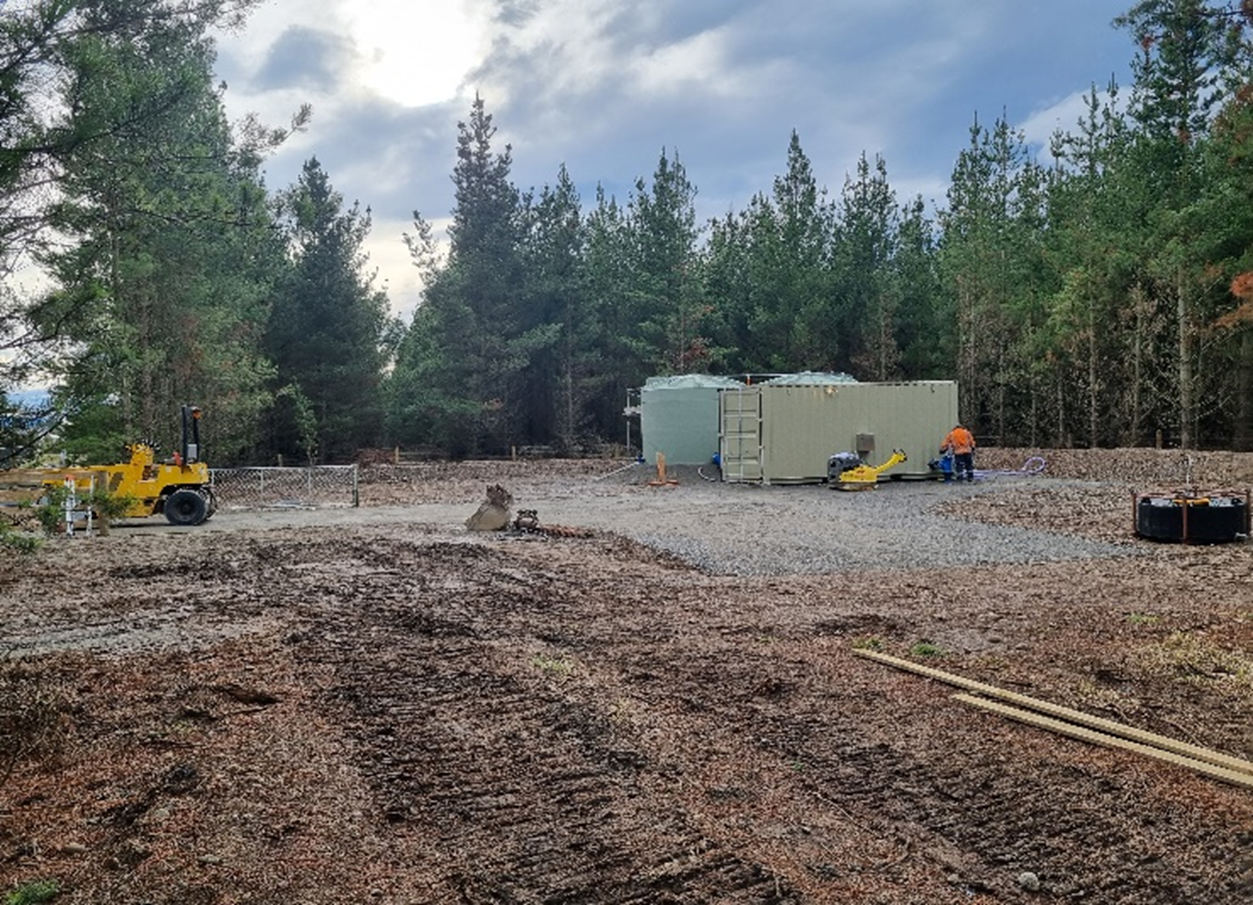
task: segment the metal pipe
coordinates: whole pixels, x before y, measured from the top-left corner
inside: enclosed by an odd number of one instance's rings
[[[1040,474],[1046,469],[1046,460],[1042,457],[1034,456],[1027,459],[1019,470],[982,470],[976,469],[974,473],[975,477],[980,480],[991,477],[1003,476],[1010,477],[1028,477]]]
[[[1122,737],[1095,731],[1067,722],[1046,717],[1040,714],[962,693],[952,695],[955,700],[1031,725],[1094,744],[1131,751],[1152,758],[1184,767],[1231,784],[1253,789],[1253,775],[1236,770],[1224,768],[1211,763],[1183,756],[1156,746],[1134,742]]]
[[[1253,776],[1253,762],[1090,715],[1079,711],[1026,696],[888,655],[863,649],[854,649],[854,654],[953,685],[1073,723],[1089,727],[1098,731],[1173,752],[1185,757],[1206,762]]]

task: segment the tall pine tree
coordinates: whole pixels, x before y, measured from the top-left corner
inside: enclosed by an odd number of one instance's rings
[[[375,288],[362,247],[370,228],[369,210],[362,212],[356,202],[345,211],[343,197],[331,187],[329,177],[316,158],[306,161],[297,184],[280,198],[280,207],[293,265],[276,293],[265,336],[265,346],[277,370],[272,450],[280,454],[315,461],[341,461],[352,457],[360,448],[376,445],[383,435],[381,386],[387,361],[386,344],[389,327],[388,303],[385,293]]]
[[[537,300],[526,284],[523,247],[526,225],[525,204],[510,181],[511,147],[498,154],[491,145],[496,129],[481,97],[476,97],[468,120],[458,124],[457,161],[453,174],[455,200],[446,262],[427,269],[428,278],[422,302],[401,345],[391,386],[389,422],[398,440],[436,444],[456,454],[505,452],[528,437],[531,363],[554,347],[561,330],[527,308]],[[419,252],[416,263],[425,264],[424,242],[413,242],[410,248]],[[416,214],[419,235],[429,228]]]
[[[61,380],[60,400],[73,417],[62,436],[68,447],[91,459],[119,456],[123,444],[143,437],[168,444],[177,438],[179,403],[196,401],[212,416],[208,448],[220,462],[239,457],[250,447],[257,413],[264,405],[267,367],[258,347],[270,286],[281,264],[257,170],[259,157],[238,141],[227,124],[212,73],[213,51],[205,20],[173,16],[132,32],[84,32],[62,53],[67,75],[63,120],[52,127],[66,134],[92,134],[90,142],[60,160],[61,201],[49,214],[50,224],[71,241],[67,248],[42,257],[58,288],[27,314],[37,333],[62,339],[53,371]]]

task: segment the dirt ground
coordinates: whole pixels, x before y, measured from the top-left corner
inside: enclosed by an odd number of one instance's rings
[[[460,528],[491,481],[576,501],[662,494],[682,513],[690,474],[674,488],[600,479],[620,463],[468,463],[374,470],[362,486],[362,510],[219,515],[202,529],[116,528],[106,537],[50,541],[34,557],[3,556],[0,567],[0,891],[55,881],[58,903],[185,905],[352,903],[1245,903],[1253,901],[1253,792],[1168,763],[1055,735],[952,700],[955,688],[857,656],[868,648],[1244,758],[1253,758],[1253,544],[1159,545],[1132,536],[1128,481],[1178,481],[1153,451],[1050,456],[1050,480],[953,497],[952,517],[1023,526],[1121,544],[1132,555],[956,569],[916,568],[750,578],[710,574],[613,531],[473,535]],[[1253,456],[1212,455],[1187,477],[1243,487],[1253,482]]]

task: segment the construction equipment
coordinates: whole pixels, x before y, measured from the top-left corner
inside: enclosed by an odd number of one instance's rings
[[[120,517],[139,518],[163,513],[170,524],[181,526],[199,525],[210,518],[217,508],[208,465],[199,460],[199,425],[201,409],[185,404],[182,408],[182,436],[180,449],[164,462],[156,462],[156,443],[143,439],[126,447],[128,461],[119,464],[86,466],[45,470],[48,475],[42,482],[46,490],[53,490],[73,483],[73,490],[81,497],[102,491],[112,496],[132,500],[131,505]]]
[[[838,453],[828,458],[828,481],[831,488],[843,490],[859,490],[872,489],[877,485],[880,474],[907,460],[904,450],[896,449],[886,462],[878,466],[870,466],[856,454],[850,452]]]

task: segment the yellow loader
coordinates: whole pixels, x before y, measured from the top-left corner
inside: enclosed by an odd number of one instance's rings
[[[211,517],[217,508],[208,465],[199,460],[199,425],[201,409],[185,404],[182,408],[182,437],[180,450],[163,462],[156,462],[156,445],[148,440],[127,445],[128,461],[119,464],[72,467],[65,469],[45,469],[44,487],[49,490],[73,485],[75,492],[83,495],[104,490],[111,496],[129,498],[134,501],[120,517],[134,519],[163,513],[170,524],[181,526],[199,525]]]

